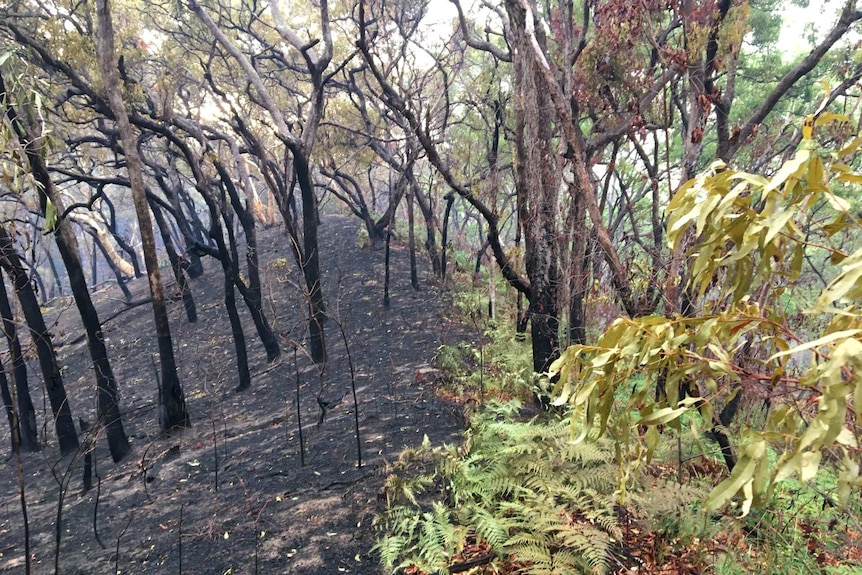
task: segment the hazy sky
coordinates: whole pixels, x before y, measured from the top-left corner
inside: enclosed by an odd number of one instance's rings
[[[781,49],[792,56],[809,51],[810,47],[808,40],[809,33],[813,25],[817,40],[821,39],[836,21],[838,11],[844,3],[834,0],[811,0],[808,7],[804,8],[789,6],[785,9],[783,25],[779,40]]]

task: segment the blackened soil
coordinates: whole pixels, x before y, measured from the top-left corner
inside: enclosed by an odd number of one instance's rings
[[[103,437],[95,449],[97,486],[82,494],[82,462],[59,457],[51,429],[50,410],[43,412],[41,387],[35,367],[30,369],[31,385],[47,444],[41,453],[23,455],[22,462],[34,573],[54,573],[55,558],[62,574],[380,574],[374,551],[373,517],[378,508],[385,462],[395,458],[403,446],[417,446],[426,434],[433,442],[457,441],[461,418],[457,408],[438,398],[426,371],[439,345],[465,340],[472,335],[448,320],[445,306],[426,272],[421,272],[422,291],[411,290],[407,249],[394,245],[391,308],[382,307],[384,251],[357,247],[357,220],[330,214],[320,227],[326,306],[331,319],[325,326],[329,360],[322,375],[304,353],[305,309],[300,280],[283,231],[274,228],[259,233],[267,307],[279,334],[283,356],[269,365],[247,313],[242,312],[253,376],[252,389],[236,394],[235,351],[224,309],[220,268],[210,261],[205,275],[192,283],[200,317],[196,324],[186,323],[180,301],[171,302],[171,317],[176,353],[193,425],[188,431],[166,438],[159,438],[156,403],[158,360],[150,305],[127,308],[115,286],[95,295],[121,393],[125,426],[134,450],[122,463],[112,464]],[[95,386],[79,320],[70,301],[57,301],[50,312],[73,414],[92,421],[95,409]],[[24,573],[24,525],[18,491],[19,474],[15,457],[0,465],[0,572]],[[148,297],[146,278],[131,283],[135,300]],[[62,512],[59,549],[56,553],[58,508]],[[332,406],[322,419],[320,402]],[[0,443],[9,445],[7,429]],[[359,441],[355,429],[358,411]]]

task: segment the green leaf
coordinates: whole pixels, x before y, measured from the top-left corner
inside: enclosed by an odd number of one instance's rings
[[[848,257],[844,258],[842,262],[842,273],[831,282],[819,297],[814,308],[820,310],[835,301],[845,301],[849,302],[853,300],[862,298],[862,248]]]
[[[828,201],[833,209],[839,212],[848,212],[851,208],[851,204],[847,200],[836,195],[828,192],[825,194]]]
[[[678,418],[684,413],[690,410],[686,407],[676,408],[665,407],[656,410],[646,415],[641,416],[637,423],[641,425],[658,425],[667,423]]]
[[[822,456],[822,452],[818,450],[816,451],[803,453],[800,462],[800,481],[807,482],[814,478],[818,470]]]
[[[844,211],[841,211],[832,222],[823,226],[822,230],[830,237],[852,226],[853,224],[851,220]]]
[[[837,151],[834,155],[839,158],[842,158],[848,155],[855,153],[859,148],[862,144],[862,136],[856,136],[841,149]]]
[[[838,477],[838,497],[839,501],[843,506],[847,503],[853,487],[859,483],[859,464],[854,461],[845,450],[844,456],[843,465]]]
[[[704,503],[706,511],[713,511],[722,507],[747,484],[751,482],[756,469],[758,460],[764,456],[766,451],[766,441],[760,441],[746,449],[746,456],[741,459],[734,468],[730,476],[713,489]]]
[[[763,240],[764,244],[767,244],[773,240],[775,236],[784,231],[786,224],[796,216],[796,210],[788,209],[781,212],[773,213],[764,223],[767,227],[767,232]]]
[[[45,218],[45,233],[52,233],[56,228],[58,217],[56,206],[54,204],[50,199],[46,199]]]
[[[827,112],[823,112],[817,117],[815,122],[815,126],[819,126],[834,122],[847,123],[851,122],[851,118],[846,115]]]
[[[807,182],[809,192],[824,192],[828,190],[825,184],[825,171],[823,162],[821,158],[817,156],[810,159],[808,166],[808,173],[806,177],[806,184]]]
[[[843,183],[856,184],[862,183],[862,175],[854,173],[842,173],[834,178],[838,181]]]
[[[793,158],[784,163],[777,173],[771,178],[769,184],[764,187],[763,192],[766,193],[777,189],[793,176],[798,173],[809,159],[811,154],[811,150],[799,149]]]

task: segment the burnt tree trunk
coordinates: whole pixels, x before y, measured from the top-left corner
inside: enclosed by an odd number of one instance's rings
[[[135,278],[142,277],[138,255],[134,249],[124,237],[118,233],[116,211],[112,201],[105,193],[101,197],[102,203],[107,207],[111,217],[106,219],[106,225],[111,236],[123,252],[126,253],[133,267]]]
[[[588,265],[588,253],[587,248],[589,236],[586,221],[586,209],[584,205],[583,194],[573,189],[570,198],[569,217],[566,226],[571,237],[570,247],[569,274],[569,307],[568,340],[569,344],[586,344],[586,319],[584,303],[587,291]]]
[[[51,298],[60,297],[63,295],[63,289],[62,280],[53,257],[51,254],[50,248],[46,245],[45,250],[46,258],[50,269],[54,279],[54,288],[50,296]]]
[[[176,222],[185,243],[185,251],[187,262],[184,267],[190,278],[194,279],[202,276],[204,272],[202,261],[199,255],[193,246],[198,242],[195,234],[192,230],[192,225],[186,217],[182,206],[179,200],[179,195],[177,191],[171,188],[169,184],[162,178],[156,177],[157,181],[165,194],[174,211]]]
[[[144,257],[152,300],[152,305],[161,363],[161,377],[159,382],[160,422],[162,431],[167,432],[190,425],[184,394],[179,380],[167,310],[157,257],[154,235],[148,208],[142,167],[136,146],[136,142],[119,88],[119,80],[115,62],[114,36],[109,0],[97,0],[96,7],[98,22],[97,30],[98,60],[109,104],[118,128],[125,152],[129,178],[135,210],[140,230]]]
[[[97,269],[96,260],[96,254],[95,249],[99,249],[115,276],[117,284],[123,293],[126,304],[132,302],[132,295],[127,286],[122,271],[118,268],[110,257],[106,249],[99,239],[97,233],[91,230],[86,231],[92,238],[94,246],[92,270],[93,276],[93,282],[95,286]]]
[[[411,285],[416,292],[420,289],[418,278],[416,255],[415,230],[414,227],[415,222],[414,209],[414,194],[412,189],[412,185],[408,181],[407,200],[408,226],[408,238],[410,265]]]
[[[35,411],[29,391],[27,367],[17,330],[17,325],[12,311],[5,284],[0,276],[0,315],[2,319],[3,331],[8,343],[12,368],[11,373],[16,392],[17,421],[21,447],[25,450],[34,452],[39,450],[38,430]]]
[[[440,277],[442,267],[439,253],[437,247],[436,238],[435,223],[436,219],[432,207],[430,197],[430,186],[429,189],[429,197],[426,198],[411,172],[408,175],[414,198],[422,213],[425,224],[426,236],[425,247],[432,266],[432,271],[435,277]]]
[[[560,353],[558,301],[559,274],[557,225],[558,195],[561,180],[552,127],[553,119],[556,115],[540,69],[531,55],[533,49],[526,31],[528,14],[518,0],[506,0],[505,5],[511,24],[513,61],[515,73],[515,151],[517,159],[515,177],[520,222],[523,226],[525,265],[530,284],[529,318],[531,327],[533,365],[535,372],[545,372]],[[545,38],[541,23],[532,22],[539,45],[544,48]]]
[[[454,196],[451,192],[443,196],[447,203],[445,208],[442,235],[442,246],[441,269],[440,277],[445,283],[447,266],[448,231],[449,223],[452,207],[454,200]]]
[[[209,233],[210,237],[216,244],[218,251],[218,258],[221,263],[224,275],[224,301],[230,324],[235,347],[238,375],[238,384],[236,390],[241,391],[249,388],[251,383],[246,341],[240,317],[236,306],[235,287],[236,263],[232,257],[224,240],[220,210],[213,198],[208,196],[203,196],[209,208],[211,221]],[[228,233],[232,246],[236,246],[231,229],[228,225]]]
[[[318,222],[317,203],[308,160],[300,150],[292,150],[294,158],[293,164],[301,194],[303,217],[303,251],[301,261],[301,266],[306,285],[309,311],[309,330],[310,350],[313,361],[318,364],[325,364],[326,356],[324,324],[326,318],[321,283],[318,238]]]
[[[71,289],[87,335],[88,347],[95,373],[97,388],[99,421],[105,428],[111,455],[115,462],[119,461],[131,450],[128,441],[119,412],[117,386],[108,357],[98,316],[91,299],[81,263],[77,240],[71,228],[71,222],[64,218],[57,222],[55,240],[68,275]],[[26,154],[30,169],[39,186],[40,206],[45,214],[48,201],[52,202],[58,213],[64,212],[61,198],[53,184],[42,154],[40,139],[32,137],[10,103],[6,102],[6,113]],[[64,404],[56,407],[63,416],[63,433],[73,433],[74,437],[74,448],[78,448],[78,440],[68,406],[65,402],[65,393],[61,379],[55,379],[60,372],[53,357],[52,386],[58,386],[56,399],[60,399],[61,391]],[[33,319],[40,322],[44,332],[44,324],[40,311],[37,319],[34,314]],[[6,91],[0,76],[0,91]],[[19,282],[15,279],[16,287],[21,298]],[[23,281],[30,288],[26,276]],[[10,247],[12,239],[7,237]],[[33,294],[33,304],[37,303]],[[67,446],[72,444],[67,438]],[[50,367],[46,364],[43,370]]]
[[[91,284],[94,288],[98,283],[98,266],[97,257],[98,249],[97,240],[95,236],[91,236],[93,241],[92,243],[91,256]]]
[[[243,282],[239,274],[239,261],[234,262],[234,278],[237,286],[245,302],[267,354],[267,361],[271,362],[278,358],[281,352],[278,341],[263,310],[262,285],[260,275],[255,219],[247,206],[243,206],[236,188],[226,169],[220,162],[216,161],[214,165],[229,196],[231,205],[238,218],[246,240],[246,256],[248,275],[248,286]]]
[[[79,443],[53,344],[36,297],[10,236],[4,227],[0,226],[0,263],[11,280],[35,346],[47,393],[52,410],[53,418],[61,454],[65,455],[73,453],[78,449]]]
[[[181,295],[188,322],[194,324],[197,320],[197,314],[195,301],[185,274],[182,263],[176,251],[167,221],[159,206],[154,201],[148,201],[149,205],[162,239],[165,250],[167,252],[175,280]]]
[[[7,415],[10,431],[11,453],[16,454],[20,452],[20,440],[19,425],[16,416],[16,410],[14,406],[4,366],[0,363],[0,397],[2,397],[3,405]]]

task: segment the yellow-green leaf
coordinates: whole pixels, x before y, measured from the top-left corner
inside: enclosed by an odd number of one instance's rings
[[[813,135],[813,131],[815,124],[814,117],[809,115],[805,119],[803,123],[802,132],[803,139],[807,140],[811,139]]]
[[[841,339],[852,337],[862,332],[862,329],[851,329],[831,333],[824,336],[797,346],[788,350],[782,351],[772,355],[768,360],[771,361],[777,358],[806,350],[820,347],[832,343]]]
[[[684,413],[688,411],[687,407],[676,408],[664,407],[666,408],[661,408],[641,417],[637,423],[641,425],[656,425],[665,424],[672,420],[676,419]]]

